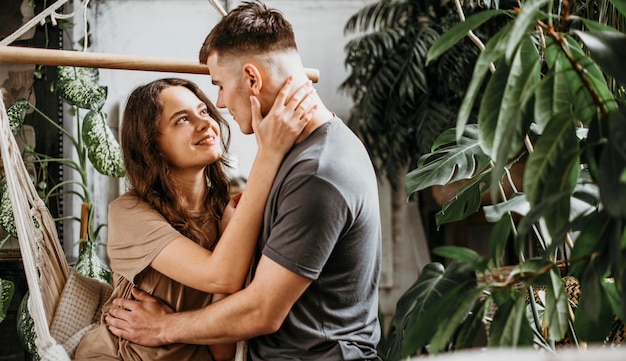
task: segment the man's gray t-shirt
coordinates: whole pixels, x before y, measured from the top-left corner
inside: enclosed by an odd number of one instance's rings
[[[248,341],[251,360],[377,360],[376,346],[380,338],[380,328],[378,318],[378,285],[381,257],[381,234],[377,182],[372,163],[362,143],[340,119],[335,118],[316,129],[307,139],[297,144],[287,155],[277,175],[266,206],[259,249],[263,254],[290,271],[310,279],[312,283],[293,307],[279,330],[273,334],[261,336]]]

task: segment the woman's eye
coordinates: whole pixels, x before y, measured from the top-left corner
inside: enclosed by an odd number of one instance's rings
[[[186,117],[183,117],[179,118],[176,122],[176,124],[182,124],[180,123],[184,122],[188,121],[188,118]]]
[[[199,112],[203,115],[207,115],[209,112],[207,111],[209,110],[205,108],[206,109],[203,109]]]

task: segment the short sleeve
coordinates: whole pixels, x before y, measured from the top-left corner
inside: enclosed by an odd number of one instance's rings
[[[109,204],[108,217],[108,230],[107,251],[111,267],[113,271],[134,282],[136,276],[146,269],[163,248],[175,239],[182,235],[168,223],[161,214],[136,198],[126,194],[120,197]]]
[[[291,271],[304,277],[314,280],[319,276],[344,228],[349,225],[352,219],[345,201],[341,193],[331,184],[325,180],[316,176],[294,177],[282,187],[279,203],[280,208],[272,226],[270,236],[263,250],[263,254]]]

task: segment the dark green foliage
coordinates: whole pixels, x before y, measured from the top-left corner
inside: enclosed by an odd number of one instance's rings
[[[398,185],[398,175],[415,164],[419,155],[429,150],[436,136],[452,125],[478,51],[467,39],[463,41],[430,65],[426,65],[426,55],[433,44],[456,20],[451,2],[447,4],[440,1],[409,0],[397,1],[381,0],[362,9],[349,20],[344,32],[359,35],[346,45],[346,64],[351,72],[341,85],[341,89],[351,95],[354,105],[348,121],[349,126],[362,138],[372,157],[379,174],[386,175],[392,185]]]
[[[626,314],[626,140],[626,118],[623,85],[626,75],[621,64],[626,43],[624,15],[626,5],[620,1],[598,1],[566,2],[542,0],[519,1],[519,10],[514,12],[491,9],[479,12],[454,26],[429,48],[428,62],[435,62],[450,51],[472,30],[494,18],[508,18],[487,41],[476,62],[456,117],[456,128],[443,132],[406,178],[407,195],[437,184],[444,185],[465,177],[468,182],[437,216],[438,225],[466,218],[480,209],[494,226],[488,241],[490,253],[481,256],[449,247],[432,251],[453,261],[447,269],[437,265],[427,265],[417,282],[399,302],[393,330],[386,342],[390,351],[400,349],[405,352],[386,352],[387,360],[397,360],[408,355],[449,351],[478,346],[497,347],[533,346],[556,351],[558,343],[568,340],[596,343],[610,342],[612,333],[622,325]],[[524,160],[523,188],[502,201],[502,184],[511,166]],[[421,291],[419,287],[447,275],[448,284],[462,284],[467,277],[453,271],[464,268],[474,273],[477,281],[458,288],[431,287]],[[494,205],[481,205],[479,196],[491,187]],[[488,329],[486,341],[476,345],[479,326]],[[502,267],[505,250],[513,252],[513,264]],[[566,280],[580,286],[579,295],[566,286]],[[418,319],[415,309],[419,314],[436,315]],[[434,289],[438,289],[437,297],[428,297]]]

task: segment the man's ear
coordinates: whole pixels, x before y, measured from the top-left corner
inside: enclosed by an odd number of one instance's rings
[[[254,95],[258,95],[262,88],[263,84],[263,80],[261,76],[261,72],[257,66],[251,63],[246,63],[243,67],[243,71],[248,85],[250,89]]]

